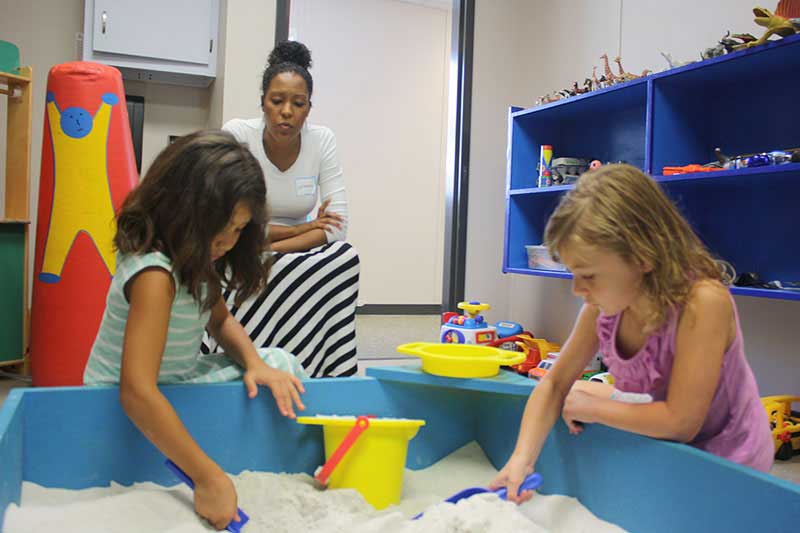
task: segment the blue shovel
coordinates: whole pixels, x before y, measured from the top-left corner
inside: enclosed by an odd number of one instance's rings
[[[463,490],[446,499],[445,502],[454,503],[477,494],[484,493],[495,493],[500,499],[507,500],[507,489],[504,487],[494,490],[490,490],[486,488],[478,487],[471,487]],[[518,493],[527,490],[534,490],[542,484],[542,476],[538,473],[532,473],[526,477],[522,484],[519,486]],[[415,520],[421,517],[423,513],[420,513],[412,518]]]
[[[183,482],[193,490],[194,490],[194,483],[190,477],[179,467],[175,463],[168,459],[167,459],[165,463],[168,469],[169,469]],[[249,516],[243,512],[239,507],[237,511],[241,521],[232,520],[227,526],[225,530],[235,533],[240,533],[242,528],[249,520]]]

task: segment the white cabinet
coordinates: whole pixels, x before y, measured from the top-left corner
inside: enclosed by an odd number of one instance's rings
[[[128,79],[204,87],[209,85],[216,75],[220,0],[85,0],[83,59],[111,65],[120,69],[124,78]]]

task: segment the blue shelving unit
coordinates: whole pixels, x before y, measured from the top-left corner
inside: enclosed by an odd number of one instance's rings
[[[714,147],[729,155],[800,147],[800,111],[796,89],[800,84],[800,35],[752,48],[531,109],[510,108],[509,117],[509,143],[506,194],[507,207],[503,272],[571,279],[570,273],[529,269],[525,245],[542,243],[546,222],[563,194],[573,186],[535,187],[540,145],[553,144],[554,156],[591,157],[606,161],[624,160],[653,176],[681,210],[713,254],[732,263],[738,272],[757,272],[764,280],[800,281],[800,164],[667,176],[661,175],[663,166],[677,166],[714,160]],[[800,291],[733,287],[732,293],[758,297],[800,300]]]

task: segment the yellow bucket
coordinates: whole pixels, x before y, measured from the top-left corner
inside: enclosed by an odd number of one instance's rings
[[[381,418],[370,418],[368,427],[352,446],[333,471],[329,479],[329,487],[334,488],[352,488],[358,490],[371,505],[378,510],[399,503],[402,489],[402,483],[409,441],[416,435],[420,427],[425,425],[425,420]],[[332,455],[356,423],[356,416],[315,416],[296,418],[298,423],[323,426],[324,443],[326,460]]]

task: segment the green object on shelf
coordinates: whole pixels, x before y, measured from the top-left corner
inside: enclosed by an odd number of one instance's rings
[[[18,47],[12,43],[0,40],[0,72],[5,72],[15,74],[17,74],[20,65],[19,52]]]
[[[6,223],[0,223],[0,363],[23,359],[23,329],[24,265],[25,223]]]

